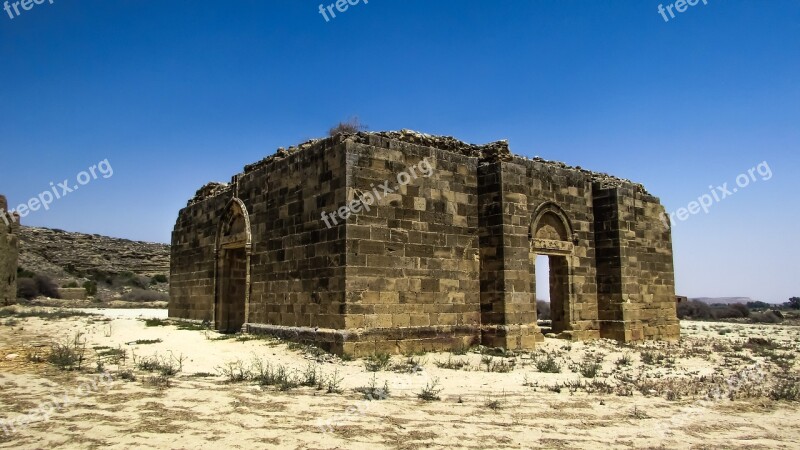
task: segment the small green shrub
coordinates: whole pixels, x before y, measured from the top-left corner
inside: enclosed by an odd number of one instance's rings
[[[770,398],[774,400],[795,401],[800,401],[800,379],[779,379],[769,393]]]
[[[82,339],[82,334],[78,333],[74,337],[58,342],[51,343],[51,351],[47,358],[48,362],[63,370],[81,369],[85,359],[86,345],[85,339]]]
[[[389,397],[389,389],[387,380],[385,381],[383,387],[378,387],[377,382],[376,375],[373,375],[369,385],[361,387],[355,389],[355,393],[356,392],[363,394],[365,400],[383,400]]]
[[[629,366],[632,364],[632,359],[630,355],[628,354],[624,354],[624,355],[618,359],[615,363],[618,367]]]
[[[109,363],[114,364],[118,364],[126,360],[127,356],[126,350],[120,347],[121,348],[113,348],[99,349],[97,352],[97,357],[107,359]]]
[[[161,319],[153,318],[148,318],[150,319],[145,319],[145,324],[147,327],[166,326],[170,325],[169,321]]]
[[[513,370],[515,363],[514,359],[508,362],[502,359],[498,362],[493,360],[495,359],[491,356],[483,356],[481,360],[481,365],[486,365],[486,371],[489,372],[507,373]]]
[[[327,393],[342,393],[341,384],[343,378],[339,374],[337,367],[331,377],[327,379]]]
[[[439,386],[439,378],[435,378],[426,384],[426,385],[417,396],[420,399],[424,401],[436,401],[441,400],[439,394],[444,389]]]
[[[391,358],[389,354],[385,353],[377,353],[369,356],[364,362],[366,370],[373,372],[377,372],[386,369],[389,365]]]
[[[500,401],[501,400],[494,399],[496,400],[488,400],[485,404],[486,407],[494,411],[501,409],[502,405]]]
[[[536,363],[536,367],[539,372],[548,373],[561,373],[561,367],[552,356],[549,355],[545,358],[541,358],[537,359]]]
[[[315,364],[309,363],[303,373],[302,378],[300,385],[309,387],[318,386],[321,375],[317,368]]]
[[[588,378],[595,378],[599,373],[601,369],[601,365],[593,361],[584,361],[580,366],[579,371],[583,377]]]
[[[143,380],[143,384],[147,386],[153,387],[157,389],[165,389],[171,387],[172,383],[170,377],[164,374],[158,375],[152,375],[148,377]]]
[[[453,360],[452,355],[449,356],[447,361],[436,361],[434,364],[439,368],[455,370],[459,370],[465,367],[468,367],[468,362],[463,360],[457,359]]]
[[[197,323],[185,321],[180,321],[176,323],[176,328],[179,330],[198,331],[202,331],[210,329],[210,323],[206,322],[201,323]],[[235,334],[230,336],[235,337]]]
[[[136,376],[132,370],[130,369],[126,369],[124,370],[119,372],[118,375],[120,379],[128,381],[136,381]]]
[[[173,376],[182,371],[183,363],[187,358],[182,355],[176,357],[174,354],[170,353],[169,358],[157,355],[152,356],[140,359],[136,362],[136,366],[141,370],[149,372],[158,372],[164,376]]]
[[[228,383],[238,383],[247,381],[253,378],[253,372],[244,366],[246,365],[240,360],[232,361],[217,369],[223,377],[224,376]]]
[[[425,359],[417,356],[408,356],[405,361],[400,363],[391,365],[391,370],[398,373],[416,373],[423,370],[423,367],[425,363]]]
[[[97,294],[98,290],[97,283],[94,281],[90,280],[85,282],[84,282],[82,287],[83,287],[85,291],[87,296],[94,296]]]

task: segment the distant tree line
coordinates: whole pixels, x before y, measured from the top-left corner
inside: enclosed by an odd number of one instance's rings
[[[779,323],[785,318],[779,309],[800,309],[800,297],[791,297],[789,301],[779,305],[775,305],[760,301],[730,304],[709,304],[696,300],[679,303],[677,307],[678,319],[749,319],[753,322],[770,323]]]

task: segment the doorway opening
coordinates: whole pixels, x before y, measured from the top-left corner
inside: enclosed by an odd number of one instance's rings
[[[537,302],[538,319],[545,321],[542,326],[547,327],[549,318],[549,330],[544,332],[560,333],[568,328],[566,308],[568,303],[569,287],[569,270],[566,256],[537,254],[535,260],[536,288],[535,295]],[[547,302],[547,306],[539,302],[541,301]]]
[[[213,319],[215,329],[223,333],[237,333],[242,331],[248,320],[250,277],[249,265],[250,261],[251,236],[248,214],[243,202],[235,197],[229,203],[226,213],[222,216],[217,234],[216,273],[216,292]]]
[[[576,240],[571,223],[562,209],[552,202],[546,202],[535,209],[529,235],[531,242],[531,257],[535,274],[534,299],[549,300],[550,324],[545,323],[540,325],[544,332],[558,333],[567,332],[573,328],[573,305],[575,300],[571,284],[572,257]]]
[[[221,261],[222,265],[220,273],[220,297],[217,305],[215,329],[223,333],[233,333],[240,332],[245,322],[245,311],[247,279],[247,261],[245,248],[222,249]]]

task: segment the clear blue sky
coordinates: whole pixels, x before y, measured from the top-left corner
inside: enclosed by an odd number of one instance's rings
[[[709,191],[708,185],[734,184],[737,175],[766,160],[774,176],[758,181],[676,226],[673,235],[678,293],[693,296],[745,296],[779,302],[800,293],[797,177],[800,167],[800,0],[745,1],[707,0],[666,22],[657,11],[659,1],[566,1],[372,0],[352,7],[327,24],[318,11],[319,1],[183,1],[47,0],[12,19],[0,9],[0,165],[0,191],[15,205],[107,158],[114,176],[95,180],[23,219],[25,224],[167,243],[178,211],[200,186],[210,180],[227,181],[244,166],[289,145],[323,135],[333,123],[357,114],[372,130],[409,128],[479,143],[508,138],[513,151],[616,174],[645,184],[672,212]]]

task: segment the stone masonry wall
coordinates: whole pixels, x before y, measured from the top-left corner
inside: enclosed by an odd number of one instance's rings
[[[173,233],[170,317],[213,321],[221,286],[243,283],[229,292],[247,291],[243,315],[246,331],[275,334],[295,340],[313,341],[329,351],[359,355],[462,348],[479,343],[508,348],[531,348],[543,338],[536,318],[535,256],[542,253],[551,259],[551,279],[558,303],[552,330],[572,339],[613,338],[623,340],[678,338],[670,233],[659,220],[664,208],[640,184],[550,161],[512,156],[505,141],[475,147],[452,138],[401,132],[343,134],[290,147],[247,167],[228,184],[212,183],[204,186],[180,213]],[[332,214],[368,194],[381,198],[346,219],[331,219]],[[247,268],[246,276],[220,280],[227,263]],[[397,175],[415,173],[404,186]],[[422,160],[430,164],[430,175],[420,171]],[[391,192],[382,192],[386,180]]]
[[[231,197],[231,191],[227,190],[220,195],[191,204],[180,211],[172,236],[171,255],[169,316],[195,320],[212,320],[215,297],[215,245],[219,222],[225,208]]]
[[[601,337],[615,339],[624,339],[626,335],[623,310],[624,306],[622,292],[623,287],[622,278],[622,252],[620,234],[623,225],[620,223],[618,190],[614,188],[604,188],[598,182],[593,185],[594,193],[593,200],[594,214],[595,246],[597,269],[598,304],[599,319],[601,323]]]
[[[568,298],[563,303],[565,321],[568,325],[564,333],[575,339],[586,339],[599,337],[598,329],[595,241],[593,222],[592,185],[590,176],[582,171],[555,166],[547,162],[516,158],[515,177],[504,176],[504,192],[515,192],[519,197],[519,212],[514,221],[519,224],[516,230],[517,238],[520,242],[518,259],[527,261],[528,252],[536,254],[531,248],[530,225],[536,213],[543,206],[552,205],[564,213],[571,227],[571,236],[566,236],[573,247],[571,253],[565,257],[571,269],[571,279]],[[536,293],[535,265],[531,256],[531,262],[525,267],[530,269],[529,282],[531,295]],[[526,240],[522,243],[523,233]],[[551,304],[551,311],[556,304]]]
[[[598,277],[601,329],[602,337],[626,341],[649,339],[677,339],[679,335],[679,326],[676,312],[673,261],[670,231],[661,220],[664,209],[657,198],[624,186],[607,188],[595,183],[595,201],[596,214],[595,226],[598,231]]]
[[[477,160],[463,155],[372,135],[368,143],[353,142],[347,146],[348,199],[358,198],[389,180],[393,192],[386,195],[368,209],[350,218],[347,224],[347,256],[346,267],[347,304],[346,325],[347,330],[365,329],[344,348],[348,353],[367,354],[378,352],[408,352],[446,348],[466,348],[479,342],[480,316],[477,193]],[[411,182],[403,186],[397,181],[400,173],[409,174]],[[420,165],[423,159],[430,164],[424,173]]]
[[[482,283],[481,304],[483,323],[482,337],[485,344],[512,349],[533,347],[542,337],[537,323],[529,249],[530,250],[527,177],[525,168],[514,162],[495,162],[481,167],[480,173],[481,187],[481,256],[487,258],[482,263],[481,279]]]
[[[332,330],[345,328],[345,226],[327,228],[322,218],[322,212],[330,213],[345,203],[347,195],[345,173],[345,144],[332,141],[311,148],[245,173],[239,181],[238,195],[248,208],[253,239],[251,263],[251,308],[248,321],[254,324],[267,324],[294,327],[316,327]]]
[[[228,211],[234,198],[241,200],[247,211],[252,241],[249,251],[250,263],[248,324],[266,324],[281,327],[316,327],[330,329],[344,329],[344,227],[327,228],[321,219],[322,211],[331,212],[344,203],[347,195],[344,173],[345,145],[326,141],[315,147],[247,167],[244,173],[235,176],[230,184],[213,183],[203,187],[180,213],[173,234],[171,281],[170,317],[211,321],[214,313],[215,293],[219,280],[215,256],[220,222]]]
[[[5,196],[0,195],[0,235],[0,305],[9,305],[16,302],[17,294],[16,280],[19,250],[18,236],[19,228],[19,216],[7,212],[8,206],[7,201]]]

